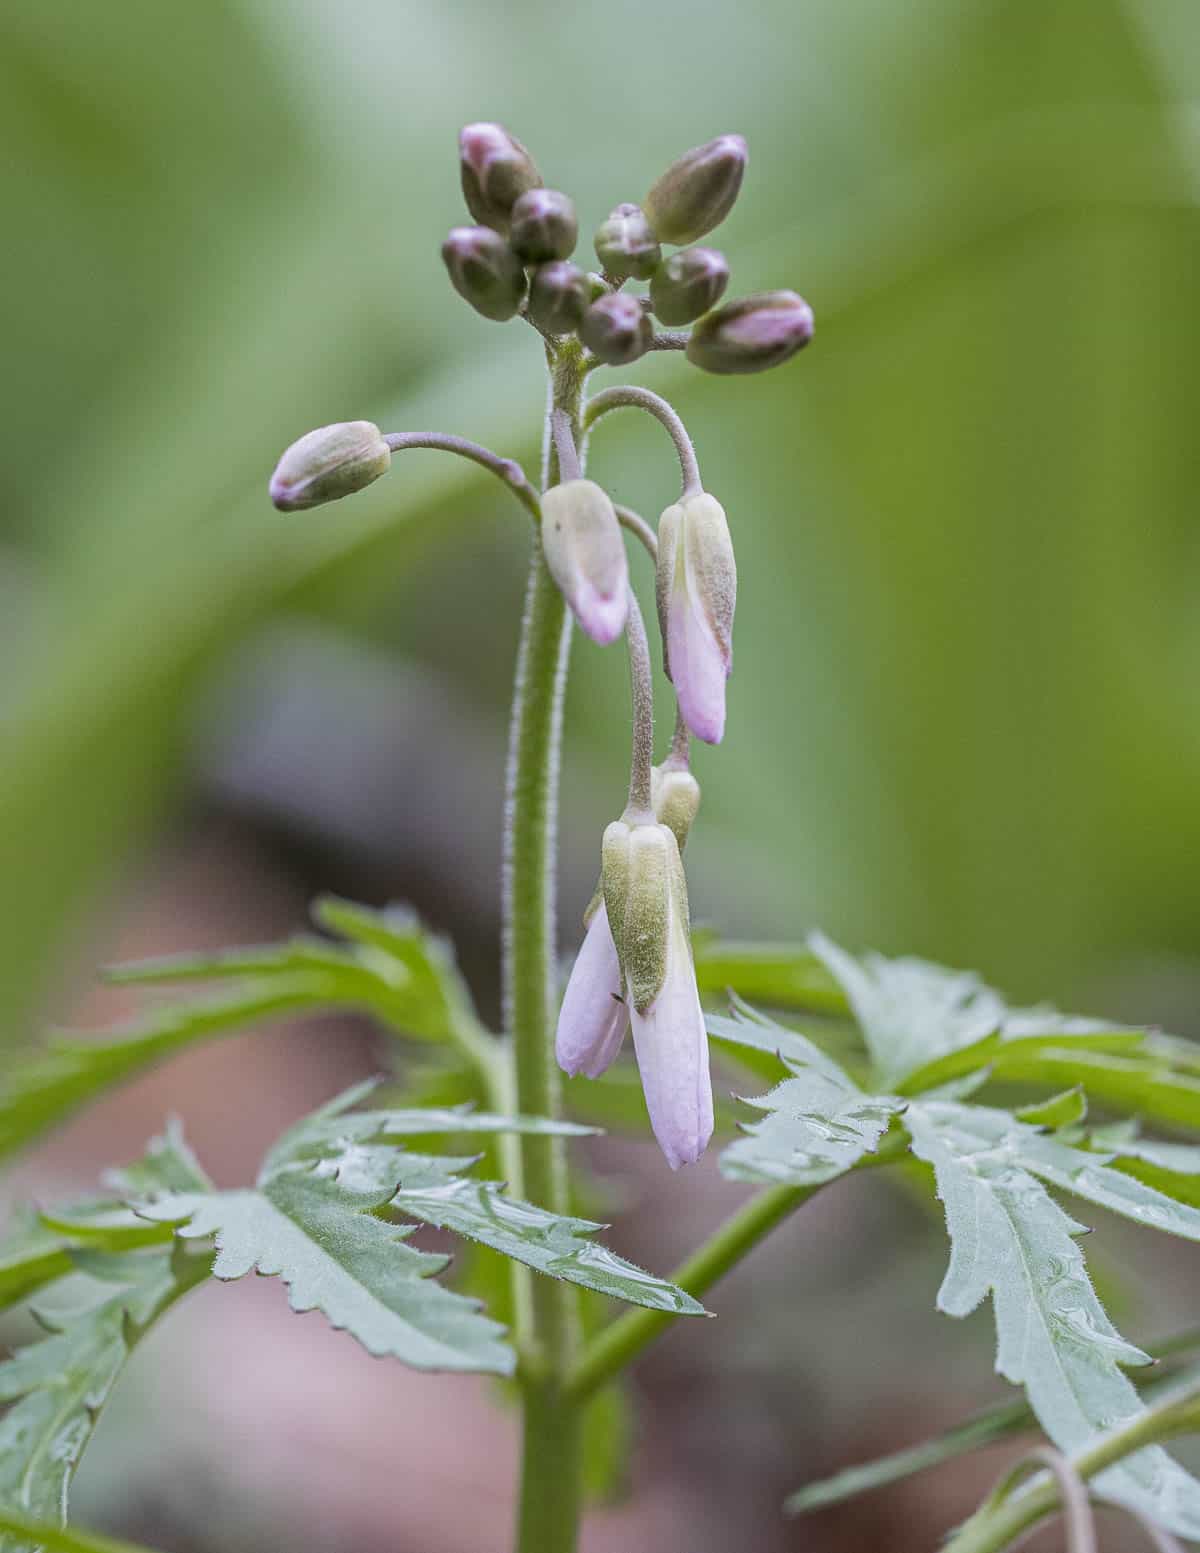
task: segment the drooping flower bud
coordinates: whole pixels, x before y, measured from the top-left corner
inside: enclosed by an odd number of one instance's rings
[[[686,347],[687,358],[699,367],[716,374],[741,374],[759,372],[783,363],[809,342],[813,334],[813,312],[807,303],[795,292],[783,290],[752,295],[729,303],[704,316],[696,325]]]
[[[483,316],[494,321],[506,321],[515,316],[526,288],[526,277],[520,261],[503,237],[488,226],[453,228],[442,246],[442,256],[454,288]]]
[[[736,596],[736,567],[725,512],[713,496],[703,492],[685,497],[664,512],[660,521],[656,590],[666,673],[674,684],[682,716],[692,734],[710,744],[721,742],[725,719],[725,683],[732,666],[732,629]]]
[[[311,431],[287,449],[280,459],[269,483],[270,499],[279,510],[286,511],[305,509],[342,498],[365,487],[388,471],[391,459],[391,452],[378,427],[365,421],[334,424]]]
[[[581,1073],[596,1079],[610,1066],[618,1054],[629,1024],[621,971],[603,900],[591,916],[583,944],[573,966],[560,1011],[556,1033],[555,1052],[559,1066],[571,1076]]]
[[[706,1146],[714,1127],[706,1026],[699,999],[691,947],[686,883],[675,837],[664,824],[635,827],[630,838],[630,885],[622,939],[629,1013],[641,1079],[653,1131],[672,1170],[696,1161]]]
[[[595,251],[606,274],[615,279],[648,279],[655,271],[661,261],[661,250],[658,237],[641,208],[631,203],[624,203],[617,206],[597,230],[594,240]]]
[[[656,817],[673,832],[681,854],[685,847],[689,833],[699,811],[701,796],[699,783],[689,770],[668,761],[661,766],[654,767],[652,773],[652,802]]]
[[[653,1131],[672,1169],[695,1161],[707,1145],[714,1123],[705,1021],[700,1005],[691,951],[686,883],[675,834],[666,824],[622,820],[607,827],[602,852],[601,899],[590,917],[585,941],[572,971],[557,1027],[556,1056],[566,1072],[598,1076],[616,1058],[628,1023],[632,1023],[640,1073]],[[669,776],[687,776],[679,769]]]
[[[542,177],[527,149],[502,126],[492,123],[474,123],[463,128],[459,137],[461,183],[467,207],[475,221],[506,233],[512,208],[522,193],[542,186]]]
[[[690,244],[715,228],[727,216],[739,193],[748,157],[746,142],[740,135],[727,134],[688,151],[673,163],[652,187],[645,201],[645,211],[660,240],[676,244]]]
[[[600,486],[589,480],[577,479],[554,486],[542,496],[542,544],[549,570],[584,632],[601,646],[615,641],[624,628],[628,604],[628,568],[625,548],[612,502]]]
[[[693,322],[717,303],[727,287],[730,275],[728,264],[723,254],[711,248],[697,247],[682,250],[666,259],[650,281],[650,297],[653,311],[663,323],[673,327]]]
[[[570,261],[556,261],[541,265],[533,271],[529,284],[528,316],[537,327],[547,334],[573,333],[579,328],[585,312],[591,301],[590,277]]]
[[[514,203],[510,215],[509,239],[514,250],[524,262],[535,264],[568,257],[577,245],[578,225],[574,203],[568,196],[556,191],[538,188],[527,191]]]
[[[609,293],[599,298],[585,312],[579,331],[581,339],[599,360],[609,365],[625,365],[641,357],[649,348],[652,337],[652,327],[648,317],[637,298],[620,293]]]

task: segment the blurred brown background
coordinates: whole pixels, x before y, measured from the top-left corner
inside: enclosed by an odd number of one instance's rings
[[[1200,544],[1194,423],[1200,359],[1200,14],[1191,0],[751,0],[747,3],[420,5],[384,0],[207,0],[203,6],[13,2],[0,15],[0,335],[3,339],[0,546],[0,1061],[26,1050],[47,1019],[102,1023],[127,1005],[90,984],[96,960],[270,938],[298,926],[316,890],[411,902],[454,938],[483,1009],[496,1011],[498,829],[506,705],[525,562],[523,521],[481,476],[419,453],[348,506],[283,519],[266,505],[265,482],[278,450],[314,424],[365,415],[392,429],[440,427],[534,460],[543,398],[536,338],[481,321],[452,296],[436,251],[460,213],[453,138],[463,120],[502,119],[578,202],[586,232],[687,146],[729,129],[749,137],[752,170],[721,242],[740,290],[791,284],[816,308],[816,343],[781,373],[725,382],[655,355],[628,374],[676,400],[736,535],[742,595],[726,745],[697,757],[706,808],[688,857],[695,914],[730,934],[796,938],[816,922],[847,942],[974,966],[1012,994],[1200,1032]],[[945,1246],[936,1218],[902,1187],[868,1179],[826,1193],[718,1291],[719,1323],[675,1332],[637,1372],[631,1498],[594,1513],[584,1549],[926,1549],[980,1494],[999,1463],[973,1461],[808,1521],[782,1522],[778,1503],[803,1480],[950,1423],[993,1394],[988,1316],[956,1325],[932,1312]],[[513,1423],[485,1384],[374,1362],[263,1283],[201,1291],[137,1354],[78,1481],[77,1515],[175,1550],[501,1550],[508,1535]],[[243,1180],[278,1127],[380,1061],[374,1032],[328,1021],[199,1050],[113,1097],[21,1163],[6,1190],[43,1200],[127,1156],[174,1110],[219,1182]],[[564,786],[563,937],[571,946],[626,768],[624,664],[580,640],[575,650]],[[711,1166],[669,1179],[651,1144],[610,1138],[588,1150],[620,1219],[613,1244],[664,1272],[739,1195]],[[1194,1318],[1195,1255],[1155,1248],[1099,1215],[1089,1251],[1117,1319],[1139,1341]],[[620,499],[653,514],[673,495],[675,472],[658,428],[617,416],[596,437],[593,468]]]

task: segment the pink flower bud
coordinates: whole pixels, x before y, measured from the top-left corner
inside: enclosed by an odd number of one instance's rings
[[[685,497],[663,513],[660,523],[656,589],[666,672],[674,684],[683,718],[692,734],[711,745],[721,742],[725,720],[725,683],[732,666],[732,628],[736,595],[736,568],[727,522],[721,504],[705,492]]]
[[[585,939],[574,964],[561,1007],[556,1034],[556,1057],[559,1065],[568,1075],[582,1074],[597,1079],[617,1057],[629,1024],[629,1014],[623,998],[619,963],[605,907],[602,901],[590,920]]]

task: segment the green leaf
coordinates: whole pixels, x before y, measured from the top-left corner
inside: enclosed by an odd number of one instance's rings
[[[912,1446],[865,1463],[856,1464],[826,1478],[807,1483],[784,1502],[785,1514],[799,1515],[836,1504],[864,1492],[890,1484],[939,1465],[1011,1435],[1035,1429],[1037,1421],[1027,1401],[1004,1402],[981,1410],[961,1423]],[[1152,1358],[1169,1360],[1200,1346],[1200,1331],[1190,1329],[1146,1348]],[[1165,1373],[1156,1373],[1141,1392],[1146,1401],[1156,1400],[1159,1393],[1180,1384],[1179,1370],[1169,1367]]]
[[[300,935],[278,944],[232,948],[203,953],[182,953],[117,964],[103,968],[104,979],[114,985],[160,985],[250,978],[255,979],[304,971],[329,971],[336,974],[347,969],[350,964],[345,950],[317,937]]]
[[[1113,1167],[1178,1202],[1200,1209],[1200,1146],[1143,1139],[1133,1134],[1122,1135],[1118,1127],[1110,1126],[1093,1130],[1086,1145],[1110,1157]]]
[[[266,1172],[284,1164],[327,1158],[350,1144],[388,1143],[412,1136],[511,1133],[566,1136],[593,1136],[597,1129],[572,1122],[530,1117],[498,1115],[474,1110],[470,1105],[357,1111],[352,1109],[374,1091],[379,1081],[372,1079],[354,1086],[289,1129],[274,1143],[263,1164]]]
[[[1099,1433],[1138,1415],[1144,1407],[1121,1366],[1147,1362],[1147,1356],[1119,1337],[1096,1297],[1075,1238],[1084,1229],[1065,1214],[1016,1154],[1011,1135],[1033,1132],[1004,1114],[947,1102],[913,1101],[905,1118],[916,1156],[933,1166],[952,1244],[950,1264],[938,1296],[938,1308],[954,1316],[966,1316],[991,1294],[998,1336],[997,1371],[1023,1387],[1043,1429],[1063,1451],[1075,1450]],[[1140,1511],[1182,1536],[1200,1536],[1200,1485],[1159,1447],[1138,1453],[1101,1475],[1096,1484],[1104,1496]]]
[[[24,1300],[38,1289],[71,1271],[72,1264],[62,1236],[52,1231],[32,1211],[20,1210],[12,1215],[8,1233],[0,1245],[0,1310]]]
[[[18,1351],[0,1366],[0,1401],[12,1404],[0,1419],[0,1502],[39,1520],[65,1519],[68,1486],[102,1407],[134,1342],[172,1302],[206,1275],[203,1265],[168,1248],[113,1256],[95,1252],[78,1258],[78,1265],[87,1272],[88,1303],[68,1316],[42,1314],[50,1335]],[[0,1535],[0,1553],[14,1553],[32,1546],[20,1536]]]
[[[853,1167],[865,1154],[873,1153],[896,1115],[904,1110],[905,1102],[893,1096],[864,1094],[828,1056],[798,1034],[777,1026],[741,1004],[733,1020],[709,1019],[719,1037],[777,1051],[791,1075],[764,1097],[746,1102],[765,1114],[762,1121],[746,1125],[745,1135],[721,1154],[720,1167],[726,1177],[744,1181],[814,1185],[829,1181]]]
[[[804,945],[746,944],[706,939],[702,933],[693,934],[695,964],[699,989],[702,995],[720,995],[732,991],[753,1002],[776,1008],[842,1015],[850,1010],[841,986],[820,958]]]
[[[16,1540],[6,1544],[14,1548],[42,1548],[48,1553],[154,1553],[142,1545],[115,1539],[75,1527],[59,1526],[43,1520],[19,1515],[0,1503],[0,1533],[8,1533]]]
[[[407,1245],[412,1229],[382,1222],[383,1209],[461,1234],[545,1273],[630,1302],[680,1314],[703,1314],[703,1307],[674,1286],[635,1267],[589,1238],[601,1226],[506,1198],[497,1184],[464,1177],[473,1160],[419,1155],[377,1140],[423,1132],[527,1130],[578,1133],[575,1124],[486,1116],[454,1110],[353,1112],[350,1108],[371,1093],[371,1083],[356,1086],[289,1130],[268,1153],[255,1188],[216,1192],[206,1189],[165,1190],[132,1203],[138,1215],[154,1223],[170,1225],[186,1239],[217,1237],[214,1275],[235,1280],[252,1270],[284,1277],[295,1311],[320,1309],[336,1328],[348,1330],[373,1354],[395,1356],[418,1368],[513,1372],[514,1354],[502,1340],[503,1328],[482,1314],[478,1304],[431,1281],[450,1260]]]
[[[438,1228],[446,1228],[488,1246],[540,1272],[633,1304],[678,1315],[705,1315],[704,1307],[680,1288],[637,1267],[591,1238],[605,1226],[579,1217],[557,1215],[528,1203],[506,1198],[499,1184],[456,1175],[446,1167],[450,1162],[417,1156],[401,1156],[405,1172],[390,1207]]]
[[[932,1088],[975,1068],[997,1064],[1006,1043],[1042,1042],[1049,1036],[1059,1048],[1068,1040],[1120,1049],[1140,1044],[1142,1033],[1119,1030],[1100,1021],[1062,1015],[1051,1009],[1013,1010],[973,972],[954,971],[914,958],[889,959],[873,954],[858,960],[821,934],[814,934],[810,941],[814,951],[842,987],[859,1024],[882,1087],[899,1086],[906,1094]]]
[[[734,998],[730,1016],[711,1013],[706,1015],[706,1026],[711,1037],[733,1045],[767,1054],[786,1065],[796,1064],[817,1069],[835,1082],[853,1085],[842,1067],[811,1040],[799,1032],[779,1024],[740,998]]]
[[[198,1041],[234,1033],[253,1021],[273,1019],[302,1010],[316,1010],[348,1000],[347,989],[337,976],[324,972],[300,972],[263,981],[251,981],[229,993],[182,1006],[154,1010],[100,1041],[54,1036],[45,1051],[10,1075],[0,1098],[0,1157],[8,1156],[66,1118],[105,1089]]]
[[[449,1040],[463,1027],[478,1028],[472,1001],[448,941],[427,931],[409,908],[395,905],[379,912],[329,895],[315,901],[312,912],[317,922],[356,943],[362,963],[396,984],[388,1012],[391,1023],[416,1039],[439,1042]]]
[[[1034,1426],[1034,1419],[1026,1402],[1016,1401],[983,1410],[959,1424],[932,1438],[883,1457],[846,1468],[826,1478],[808,1483],[784,1500],[784,1514],[797,1516],[828,1507],[874,1489],[883,1487]]]
[[[1019,1108],[1014,1113],[1020,1121],[1054,1130],[1073,1126],[1084,1119],[1087,1109],[1086,1097],[1080,1086],[1075,1086],[1045,1100]]]
[[[421,1251],[405,1243],[412,1230],[385,1224],[372,1215],[393,1197],[398,1178],[375,1175],[366,1181],[354,1168],[354,1154],[335,1163],[286,1164],[266,1172],[255,1188],[214,1192],[170,1192],[135,1204],[139,1213],[155,1222],[171,1224],[185,1240],[216,1237],[217,1252],[212,1271],[219,1280],[235,1280],[252,1271],[284,1278],[293,1311],[320,1310],[335,1328],[349,1331],[371,1354],[394,1356],[417,1368],[512,1374],[516,1356],[502,1340],[503,1328],[483,1315],[477,1303],[446,1289],[432,1279],[447,1266],[450,1258]]]

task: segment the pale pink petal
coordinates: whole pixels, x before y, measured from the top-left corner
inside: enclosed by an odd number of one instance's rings
[[[684,720],[693,735],[710,744],[718,744],[723,736],[725,720],[725,682],[730,670],[728,658],[719,645],[694,591],[688,587],[677,587],[673,592],[668,613],[668,635],[667,650],[672,680]]]
[[[672,1170],[697,1161],[711,1137],[714,1119],[706,1029],[689,945],[681,923],[671,922],[667,975],[661,992],[643,1015],[630,1006],[634,1043],[652,1129]]]
[[[603,593],[586,578],[581,576],[577,579],[575,588],[567,600],[582,630],[599,645],[606,646],[617,640],[624,630],[628,608],[627,578],[622,576],[618,593]]]
[[[617,1057],[628,1025],[628,1011],[621,997],[621,976],[617,955],[603,902],[592,918],[570,976],[560,1012],[556,1035],[556,1056],[559,1066],[571,1076],[581,1072],[592,1079],[600,1076]]]

